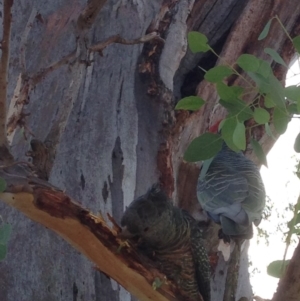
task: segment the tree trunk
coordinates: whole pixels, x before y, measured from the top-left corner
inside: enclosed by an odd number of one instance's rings
[[[198,165],[183,163],[182,155],[193,138],[202,133],[215,121],[225,116],[225,111],[217,105],[217,95],[213,86],[204,81],[198,65],[208,69],[219,62],[211,55],[194,55],[187,49],[186,36],[188,31],[195,30],[206,34],[212,47],[231,65],[241,53],[249,53],[268,59],[262,50],[266,47],[277,49],[288,64],[293,54],[292,45],[277,23],[271,27],[269,36],[264,41],[257,41],[257,37],[269,19],[277,13],[292,37],[299,34],[300,7],[298,1],[248,0],[213,1],[209,0],[167,0],[137,1],[107,0],[90,29],[85,27],[86,37],[80,40],[77,20],[87,2],[82,0],[46,1],[14,1],[12,12],[11,55],[9,63],[8,114],[19,109],[19,125],[26,126],[9,132],[12,153],[17,161],[27,161],[26,153],[29,149],[33,133],[35,139],[54,144],[56,152],[49,179],[50,183],[63,191],[95,214],[111,214],[118,223],[126,206],[136,197],[144,193],[154,183],[159,181],[176,203],[190,211],[196,201],[196,182],[199,171]],[[128,300],[135,299],[126,290],[97,270],[90,261],[53,232],[23,216],[20,212],[0,202],[0,215],[13,226],[8,255],[1,265],[0,295],[2,301],[23,300],[102,300]],[[223,300],[228,266],[220,256],[212,278],[212,301]],[[247,243],[241,255],[238,284],[235,300],[245,296],[250,300],[252,294],[248,276]],[[174,113],[174,105],[181,97],[197,93],[207,100],[206,106],[196,113],[182,112]],[[88,59],[74,61],[74,53],[78,48],[81,40],[89,47],[116,35],[133,42],[131,46],[117,39],[100,52],[88,52]],[[143,44],[135,40],[156,32],[160,35]],[[27,99],[21,99],[21,103],[15,103],[15,98],[24,95],[26,87],[33,88]],[[273,64],[278,79],[284,79],[286,70]],[[264,137],[264,132],[257,132],[267,151],[272,142]],[[215,241],[208,241],[209,252],[215,254]],[[59,68],[52,65],[68,55]],[[24,113],[31,113],[25,118]]]

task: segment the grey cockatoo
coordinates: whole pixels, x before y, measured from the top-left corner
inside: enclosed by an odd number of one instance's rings
[[[200,174],[197,187],[197,197],[202,207],[215,222],[221,224],[222,232],[227,236],[246,238],[251,238],[253,234],[252,222],[257,226],[262,218],[262,213],[265,206],[265,190],[260,173],[257,166],[249,159],[244,156],[242,152],[236,152],[232,150],[223,142],[222,149],[212,160],[205,174]]]
[[[201,231],[196,222],[188,213],[174,206],[158,185],[154,185],[147,193],[134,200],[126,210],[121,220],[122,230],[121,237],[126,238],[138,238],[139,246],[140,250],[154,261],[159,269],[170,279],[176,282],[189,300],[200,300],[199,291],[205,301],[210,301],[210,266],[207,254],[202,242],[201,236]]]

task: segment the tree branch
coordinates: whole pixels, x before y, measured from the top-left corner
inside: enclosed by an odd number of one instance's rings
[[[131,40],[127,40],[123,38],[119,35],[116,35],[109,38],[102,42],[99,42],[89,47],[89,50],[93,52],[101,52],[108,46],[113,43],[117,43],[127,45],[131,45],[145,43],[150,41],[154,39],[158,39],[164,42],[164,41],[156,32],[152,32],[140,38],[135,39]]]
[[[58,234],[89,259],[94,262],[98,269],[119,283],[127,290],[134,295],[140,300],[151,301],[155,300],[159,301],[176,300],[181,297],[182,300],[188,301],[188,298],[184,297],[179,289],[169,281],[166,280],[166,276],[159,272],[151,261],[141,255],[127,242],[120,240],[117,236],[116,225],[113,229],[109,228],[103,218],[94,215],[82,207],[64,193],[41,179],[34,177],[32,172],[26,163],[16,163],[0,169],[0,177],[6,180],[7,188],[5,192],[0,193],[0,199],[9,205],[20,211],[32,220],[41,224]],[[156,289],[152,288],[157,278],[162,282],[162,286]]]
[[[273,301],[283,301],[281,300],[297,301],[299,300],[300,292],[300,242],[299,242],[297,247],[294,252],[293,256],[288,266],[284,276],[279,282],[279,284],[276,292],[272,300]]]

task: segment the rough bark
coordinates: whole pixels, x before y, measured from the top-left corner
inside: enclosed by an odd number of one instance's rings
[[[258,43],[257,37],[269,19],[277,13],[292,36],[299,35],[300,8],[296,0],[283,1],[259,0],[239,1],[179,0],[129,1],[108,0],[105,5],[97,8],[90,17],[88,8],[98,1],[90,1],[86,8],[86,1],[64,1],[20,0],[12,6],[11,51],[7,105],[9,101],[7,130],[12,152],[17,161],[27,160],[25,154],[30,148],[30,141],[24,139],[23,130],[29,138],[32,133],[48,157],[40,165],[43,172],[38,175],[44,179],[49,178],[49,182],[96,215],[110,213],[118,223],[126,205],[155,182],[160,181],[168,193],[183,207],[190,209],[195,203],[195,187],[199,166],[182,162],[182,156],[189,142],[226,113],[217,104],[217,96],[213,86],[203,81],[203,75],[198,72],[198,65],[208,68],[219,62],[210,55],[192,55],[186,48],[186,35],[188,30],[199,30],[208,36],[210,43],[228,63],[233,63],[241,53],[251,53],[269,60],[263,52],[264,47],[276,48],[288,64],[293,54],[291,44],[277,24],[271,28],[268,38]],[[42,300],[132,300],[130,294],[114,282],[108,280],[94,268],[93,264],[54,233],[21,215],[18,210],[25,212],[29,207],[19,207],[24,198],[34,207],[38,196],[33,186],[53,191],[43,182],[26,184],[23,192],[12,191],[19,196],[13,203],[8,191],[1,198],[18,209],[0,203],[0,215],[14,227],[7,258],[1,265],[0,295],[2,300]],[[147,274],[141,265],[140,287],[136,290],[112,269],[108,271],[96,257],[96,249],[102,245],[96,238],[94,251],[84,249],[96,236],[88,236],[81,241],[72,238],[72,227],[82,227],[81,221],[75,225],[67,221],[78,221],[78,216],[71,219],[61,216],[60,230],[46,220],[56,217],[41,215],[36,219],[30,211],[27,215],[60,234],[86,255],[105,273],[110,275],[139,298],[147,290],[156,301],[166,298],[158,292],[149,290],[155,272]],[[174,104],[182,95],[195,94],[196,92],[209,102],[197,113],[184,112],[174,113]],[[220,256],[212,280],[212,301],[223,299],[228,266]],[[241,254],[236,301],[241,297],[252,298],[247,268],[247,247]],[[268,151],[272,143],[259,128],[255,134]],[[273,63],[277,78],[284,79],[286,70]],[[207,238],[207,245],[211,254],[216,255],[215,242]],[[83,211],[92,223],[98,223],[101,219]],[[127,261],[120,254],[115,255],[121,266]],[[142,40],[157,33],[162,39]],[[238,79],[232,78],[231,84],[237,83]],[[95,48],[101,41],[103,48]],[[215,231],[215,227],[209,227],[208,231]]]

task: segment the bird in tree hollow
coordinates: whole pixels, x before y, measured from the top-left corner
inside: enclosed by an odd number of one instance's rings
[[[134,200],[126,210],[121,220],[122,230],[121,238],[138,239],[138,247],[140,251],[152,259],[155,263],[158,269],[162,271],[168,278],[174,281],[186,297],[182,300],[199,300],[210,301],[210,266],[208,256],[205,248],[202,243],[202,233],[196,222],[188,213],[173,205],[158,185],[153,185],[147,193]]]
[[[253,161],[245,157],[242,152],[236,152],[230,149],[224,142],[221,151],[211,160],[206,162],[206,172],[201,172],[198,180],[197,189],[197,196],[201,206],[207,213],[210,218],[221,225],[221,230],[218,236],[229,242],[231,237],[235,238],[250,239],[253,235],[253,230],[252,223],[258,226],[262,218],[262,213],[265,206],[265,188],[258,168]],[[219,122],[210,128],[210,132],[217,131],[220,122]],[[202,165],[205,166],[205,161]]]

